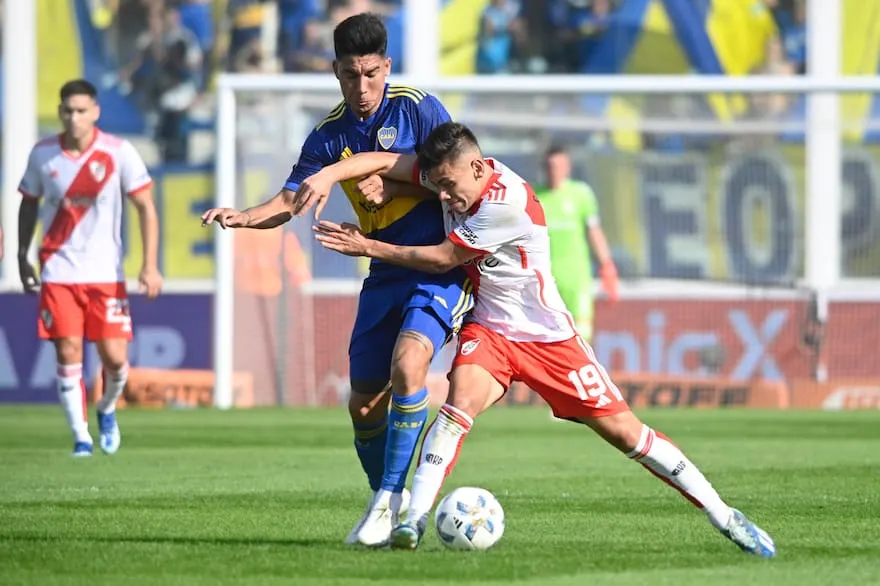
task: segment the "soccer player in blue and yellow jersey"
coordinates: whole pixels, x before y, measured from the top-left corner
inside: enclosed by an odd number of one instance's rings
[[[461,270],[435,276],[373,260],[363,285],[349,350],[352,393],[348,405],[353,424],[356,450],[373,492],[368,509],[345,541],[376,546],[385,542],[400,513],[407,508],[408,493],[403,490],[407,473],[428,412],[428,395],[425,382],[431,360],[459,326],[465,314],[473,307],[471,285]],[[380,151],[409,154],[416,153],[433,129],[451,119],[436,97],[414,88],[386,84],[392,61],[386,56],[387,34],[381,19],[368,13],[346,18],[334,31],[335,60],[334,69],[344,98],[307,137],[298,160],[282,190],[272,200],[248,210],[211,209],[202,216],[204,225],[217,221],[222,227],[273,228],[315,206],[316,218],[326,201],[294,201],[299,183],[322,168],[359,152]],[[356,213],[362,230],[374,239],[400,245],[437,245],[446,239],[440,202],[417,192],[421,187],[386,181],[374,176],[342,183],[342,187]],[[365,197],[380,188],[392,199],[380,207],[370,204]],[[391,395],[385,392],[390,381]]]

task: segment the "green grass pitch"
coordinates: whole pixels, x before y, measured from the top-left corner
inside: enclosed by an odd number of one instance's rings
[[[507,512],[507,530],[499,546],[488,552],[454,552],[443,549],[432,529],[419,552],[369,551],[345,546],[342,541],[365,505],[365,482],[355,456],[345,410],[120,411],[123,445],[118,455],[76,460],[68,455],[72,446],[59,407],[1,407],[0,417],[0,585],[60,585],[344,585],[484,584],[681,586],[686,584],[863,585],[880,583],[880,412],[830,413],[722,411],[643,411],[644,420],[672,437],[702,469],[729,503],[742,509],[777,540],[779,558],[768,561],[747,556],[715,532],[684,498],[577,425],[550,421],[546,409],[499,407],[480,417],[444,490],[461,485],[483,486],[495,493]]]

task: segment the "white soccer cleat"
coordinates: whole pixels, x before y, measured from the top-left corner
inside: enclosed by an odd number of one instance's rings
[[[770,558],[776,557],[776,549],[775,542],[767,533],[752,522],[741,512],[733,508],[727,527],[721,530],[722,534],[737,545],[742,551],[759,557]]]
[[[345,539],[345,543],[349,545],[354,545],[359,544],[358,534],[371,512],[372,510],[372,504],[376,497],[377,493],[372,492],[367,502],[366,508],[362,516]]]
[[[399,494],[380,490],[371,504],[370,509],[358,532],[357,537],[359,543],[369,547],[380,547],[388,543],[393,528],[398,525],[400,518],[408,511],[411,496],[409,490],[405,489]]]

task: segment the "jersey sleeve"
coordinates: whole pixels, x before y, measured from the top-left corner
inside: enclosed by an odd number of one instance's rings
[[[293,167],[284,185],[284,189],[292,191],[296,191],[302,181],[321,170],[325,166],[331,163],[330,159],[329,146],[317,130],[313,130],[307,138],[302,147],[298,161]]]
[[[123,141],[120,156],[120,175],[123,192],[131,195],[136,193],[151,185],[153,181],[142,158],[133,145],[127,141]]]
[[[419,165],[417,159],[413,165],[411,180],[410,180],[412,184],[419,185],[436,193],[439,193],[439,189],[436,185],[432,183],[428,177],[427,172],[422,170]]]
[[[583,190],[580,205],[582,217],[588,226],[592,227],[600,225],[600,218],[597,199],[594,191],[589,184],[583,183]]]
[[[31,150],[25,172],[19,184],[18,191],[26,198],[36,199],[42,197],[43,193],[43,183],[41,175],[41,163],[36,148]]]
[[[420,150],[422,145],[426,142],[427,138],[435,128],[451,120],[449,113],[436,96],[429,94],[417,104],[418,120],[418,139],[416,151]]]
[[[497,202],[491,203],[483,201],[475,214],[449,234],[449,239],[456,245],[481,253],[492,254],[498,251],[503,245],[512,243],[529,234],[532,229],[531,219],[522,211],[507,203]]]

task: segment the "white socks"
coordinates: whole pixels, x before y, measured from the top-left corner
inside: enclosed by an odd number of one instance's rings
[[[126,363],[116,371],[103,370],[103,394],[97,406],[98,411],[102,413],[111,413],[115,411],[117,401],[124,389],[128,377],[129,367],[128,363]]]
[[[689,460],[675,444],[664,435],[644,424],[638,446],[626,456],[640,463],[656,476],[674,488],[700,509],[704,510],[713,526],[720,530],[726,528],[731,514],[731,508],[724,503],[716,491],[695,465]]]
[[[463,442],[472,427],[473,421],[468,415],[446,403],[441,408],[436,418],[429,428],[424,440],[414,478],[408,520],[425,524],[444,481],[456,463]],[[731,515],[731,510],[700,471],[669,438],[644,424],[637,448],[626,456],[640,463],[656,476],[679,491],[682,495],[707,514],[709,521],[718,529],[726,529]]]
[[[437,496],[444,481],[456,463],[462,444],[471,428],[473,421],[467,414],[448,404],[444,404],[426,434],[419,457],[418,467],[414,476],[412,495],[407,519],[424,525],[432,509]]]
[[[86,415],[86,392],[84,383],[82,379],[82,363],[57,366],[57,388],[60,402],[65,414],[70,428],[73,434],[75,442],[93,443],[88,430],[88,423]]]
[[[395,493],[381,488],[379,491],[374,492],[374,496],[370,506],[374,507],[379,503],[385,501],[392,514],[392,526],[396,526],[399,522],[400,512],[404,503],[403,493]]]

